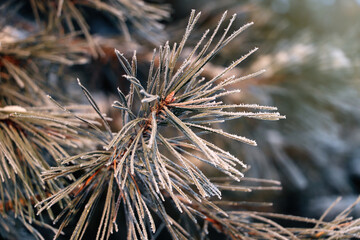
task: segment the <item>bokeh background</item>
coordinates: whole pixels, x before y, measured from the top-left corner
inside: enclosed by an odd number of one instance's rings
[[[207,18],[201,25],[205,29],[215,22],[224,10],[238,14],[238,25],[251,21],[256,23],[241,36],[224,49],[213,63],[221,66],[230,62],[254,47],[259,47],[257,53],[240,65],[235,74],[250,73],[260,69],[267,69],[266,73],[256,79],[252,79],[241,83],[242,92],[237,99],[228,99],[235,102],[241,101],[249,103],[256,102],[260,104],[276,106],[287,119],[275,122],[267,122],[255,120],[240,120],[227,127],[230,131],[240,133],[257,141],[258,147],[245,146],[237,143],[227,143],[226,147],[242,157],[251,167],[246,176],[282,180],[283,191],[271,194],[277,211],[311,217],[319,217],[338,196],[343,197],[334,214],[356,199],[360,190],[360,12],[360,1],[324,0],[258,0],[249,1],[172,1],[175,19],[184,19],[191,8],[201,9]],[[263,193],[265,198],[269,197],[267,193]],[[356,215],[360,213],[358,207]]]

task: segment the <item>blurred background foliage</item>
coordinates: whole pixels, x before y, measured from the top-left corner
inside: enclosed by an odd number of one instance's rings
[[[79,5],[80,18],[70,5],[63,9],[64,19],[56,23],[46,21],[50,14],[58,14],[51,3],[56,1],[30,1],[25,3],[18,1],[5,1],[14,7],[12,12],[7,11],[4,3],[0,9],[2,13],[0,39],[1,69],[10,68],[17,72],[10,65],[21,64],[29,75],[37,80],[42,87],[36,93],[43,91],[63,101],[87,103],[75,81],[78,76],[94,95],[103,112],[114,118],[111,126],[117,130],[116,110],[111,109],[111,104],[115,98],[117,85],[126,91],[127,85],[113,50],[115,47],[129,57],[136,49],[139,63],[139,74],[146,74],[154,47],[168,39],[170,43],[180,41],[191,9],[203,11],[203,16],[192,38],[197,39],[207,29],[214,26],[224,10],[238,14],[237,27],[251,21],[256,24],[227,46],[204,71],[204,75],[213,76],[225,66],[255,47],[261,49],[229,74],[242,75],[266,68],[265,73],[256,78],[241,82],[242,94],[225,100],[236,103],[240,102],[276,106],[287,119],[276,122],[268,122],[244,119],[222,127],[227,130],[257,140],[258,147],[218,140],[219,144],[251,165],[246,177],[252,177],[281,180],[283,191],[238,195],[247,199],[264,199],[274,201],[275,211],[318,218],[338,196],[343,196],[339,209],[354,201],[360,191],[360,0],[227,0],[223,1],[209,0],[147,1],[148,7],[143,12],[141,7],[123,10],[133,13],[129,19],[105,9],[102,14],[94,13],[93,6]],[[40,102],[33,102],[34,90],[24,91],[21,87],[22,72],[16,82],[24,94],[21,98],[13,91],[8,91],[7,73],[2,71],[0,91],[1,95],[1,106],[8,104],[26,104],[37,107],[48,100],[42,97]],[[61,38],[46,39],[46,28],[61,32]],[[45,41],[52,54],[43,54],[37,50]],[[37,69],[33,63],[27,60],[30,55],[45,68]],[[27,51],[6,52],[6,46],[11,45],[11,49],[18,47]],[[354,215],[360,216],[359,207]],[[143,15],[150,16],[145,20],[141,19]],[[18,57],[4,59],[9,55]]]
[[[239,132],[243,135],[257,140],[258,147],[245,146],[226,142],[226,147],[240,155],[251,167],[247,176],[281,180],[284,189],[275,198],[276,208],[283,212],[300,215],[319,216],[339,195],[344,196],[343,206],[354,200],[359,193],[360,175],[360,70],[360,1],[312,0],[301,1],[293,0],[253,1],[188,1],[173,1],[176,16],[180,19],[191,8],[202,8],[204,12],[210,16],[220,14],[225,8],[240,15],[243,22],[254,21],[254,27],[224,49],[216,60],[217,64],[222,65],[252,47],[257,46],[260,50],[240,67],[234,74],[249,73],[263,68],[267,71],[255,80],[253,79],[242,82],[240,98],[231,101],[256,102],[260,104],[277,106],[282,114],[287,116],[286,120],[275,122],[266,122],[247,120],[232,123],[229,130]],[[207,22],[202,23],[205,29],[213,18],[209,17]]]
[[[263,22],[259,21],[259,37],[262,32],[263,42],[259,42],[260,49],[264,49],[264,53],[251,63],[251,68],[265,68],[269,72],[254,86],[249,86],[250,93],[261,102],[277,106],[287,116],[287,120],[273,124],[249,123],[251,127],[245,129],[251,134],[256,134],[255,138],[262,140],[257,149],[243,149],[244,157],[253,167],[251,174],[279,179],[282,181],[287,202],[280,207],[297,214],[319,214],[327,206],[326,202],[338,195],[355,198],[358,193],[359,173],[356,169],[359,165],[358,150],[360,141],[359,136],[359,50],[360,45],[356,41],[359,36],[359,5],[353,1],[273,1],[265,8],[270,12],[267,18],[266,10],[256,12],[265,12],[259,18],[265,18]],[[253,11],[254,22],[257,16]]]

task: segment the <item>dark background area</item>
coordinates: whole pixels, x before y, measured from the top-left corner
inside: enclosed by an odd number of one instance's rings
[[[237,13],[240,25],[253,20],[255,25],[224,49],[215,61],[219,65],[226,64],[255,46],[260,47],[258,52],[238,67],[238,73],[248,73],[264,68],[267,72],[255,80],[251,79],[241,84],[242,93],[239,99],[228,99],[235,102],[239,100],[248,103],[256,102],[260,104],[276,106],[282,114],[286,115],[287,119],[276,122],[268,122],[253,120],[240,120],[225,128],[256,140],[259,144],[256,148],[235,143],[227,143],[226,147],[237,154],[252,167],[247,176],[281,180],[284,190],[274,194],[274,202],[277,210],[286,213],[314,217],[319,217],[326,208],[339,196],[344,196],[335,213],[356,199],[359,193],[360,167],[360,107],[360,45],[358,40],[360,36],[360,1],[317,1],[276,0],[271,1],[198,1],[194,3],[190,1],[173,1],[175,18],[182,19],[190,8],[201,9],[206,16],[219,16],[226,8],[231,13]],[[217,18],[208,17],[202,25],[204,29]],[[359,209],[355,214],[359,216]]]

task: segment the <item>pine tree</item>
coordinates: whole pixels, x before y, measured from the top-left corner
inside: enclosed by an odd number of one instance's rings
[[[268,206],[270,203],[228,200],[223,191],[249,192],[261,190],[278,190],[282,188],[278,181],[244,177],[248,165],[216,144],[214,139],[226,139],[256,146],[255,140],[222,130],[222,124],[241,118],[268,120],[285,119],[275,107],[241,103],[226,104],[227,97],[240,93],[235,85],[244,80],[254,78],[261,74],[264,70],[241,76],[229,76],[230,72],[258,49],[253,49],[217,73],[213,72],[211,78],[203,77],[204,67],[228,44],[253,23],[248,23],[233,31],[236,15],[227,20],[226,11],[212,31],[206,30],[192,46],[188,42],[201,13],[191,12],[185,32],[179,44],[167,42],[153,51],[146,78],[140,71],[136,51],[129,60],[127,52],[113,51],[129,85],[129,89],[117,88],[118,98],[112,105],[118,112],[117,118],[111,118],[102,113],[95,99],[79,78],[76,85],[82,92],[89,104],[75,104],[67,96],[69,89],[67,67],[87,64],[97,58],[106,58],[112,44],[109,37],[96,38],[88,26],[92,13],[103,14],[120,34],[117,44],[125,44],[124,49],[144,37],[146,54],[150,54],[151,44],[159,44],[166,35],[162,29],[160,21],[169,17],[169,6],[155,5],[139,1],[76,1],[66,0],[52,1],[34,0],[29,3],[6,1],[0,5],[1,16],[6,16],[2,28],[0,55],[0,129],[1,225],[5,238],[22,238],[24,233],[14,229],[19,223],[37,239],[42,239],[52,231],[51,237],[58,238],[65,232],[65,239],[109,239],[111,234],[128,239],[159,239],[167,233],[173,239],[212,239],[215,231],[228,239],[321,238],[346,238],[358,236],[358,219],[353,220],[348,216],[358,200],[331,221],[324,221],[328,211],[318,220],[266,212],[247,210],[243,205]],[[276,218],[312,224],[310,228],[288,228],[277,223]],[[30,15],[32,20],[24,19],[21,14]],[[115,120],[120,129],[114,131]],[[33,10],[27,13],[28,6]]]

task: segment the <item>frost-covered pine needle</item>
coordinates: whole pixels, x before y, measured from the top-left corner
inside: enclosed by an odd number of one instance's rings
[[[295,232],[282,226],[260,213],[248,211],[226,211],[221,208],[222,191],[235,191],[280,190],[279,182],[245,179],[261,185],[242,185],[243,171],[247,166],[242,161],[214,144],[207,136],[226,137],[247,144],[256,145],[255,141],[236,134],[223,131],[219,126],[220,122],[242,117],[275,120],[284,118],[273,107],[242,103],[236,104],[224,103],[222,97],[231,94],[239,94],[239,89],[225,90],[230,86],[241,80],[257,76],[262,70],[253,74],[222,79],[225,73],[235,67],[253,53],[255,49],[232,63],[229,67],[213,79],[206,79],[201,76],[202,68],[230,41],[253,23],[247,24],[232,33],[228,34],[235,19],[234,15],[223,31],[226,15],[226,11],[208,39],[208,30],[202,37],[187,57],[182,57],[186,43],[200,15],[192,11],[183,39],[179,44],[166,44],[154,52],[147,80],[138,79],[136,54],[130,61],[116,49],[115,52],[126,73],[125,78],[130,84],[130,91],[126,96],[119,90],[119,100],[112,105],[121,112],[122,129],[116,133],[101,135],[104,143],[101,150],[92,151],[62,159],[62,166],[49,169],[43,173],[44,179],[64,178],[70,175],[77,176],[72,183],[38,204],[41,211],[70,197],[71,201],[63,209],[60,229],[65,227],[75,212],[80,211],[80,217],[70,239],[81,239],[95,211],[101,208],[102,212],[96,239],[108,239],[115,228],[121,207],[128,231],[122,235],[130,239],[151,239],[156,238],[164,225],[173,239],[184,239],[206,236],[208,225],[232,239],[263,238],[296,239]],[[215,169],[224,177],[211,180],[208,175],[199,165],[199,160]],[[81,85],[87,97],[109,132],[109,128],[87,90]],[[106,197],[102,207],[98,208],[96,203],[102,196]],[[323,221],[310,220],[319,227]],[[216,44],[212,43],[218,33],[220,37]],[[171,212],[166,203],[170,203],[173,207]],[[180,59],[184,59],[182,63],[177,64]],[[173,210],[180,214],[173,214]]]

